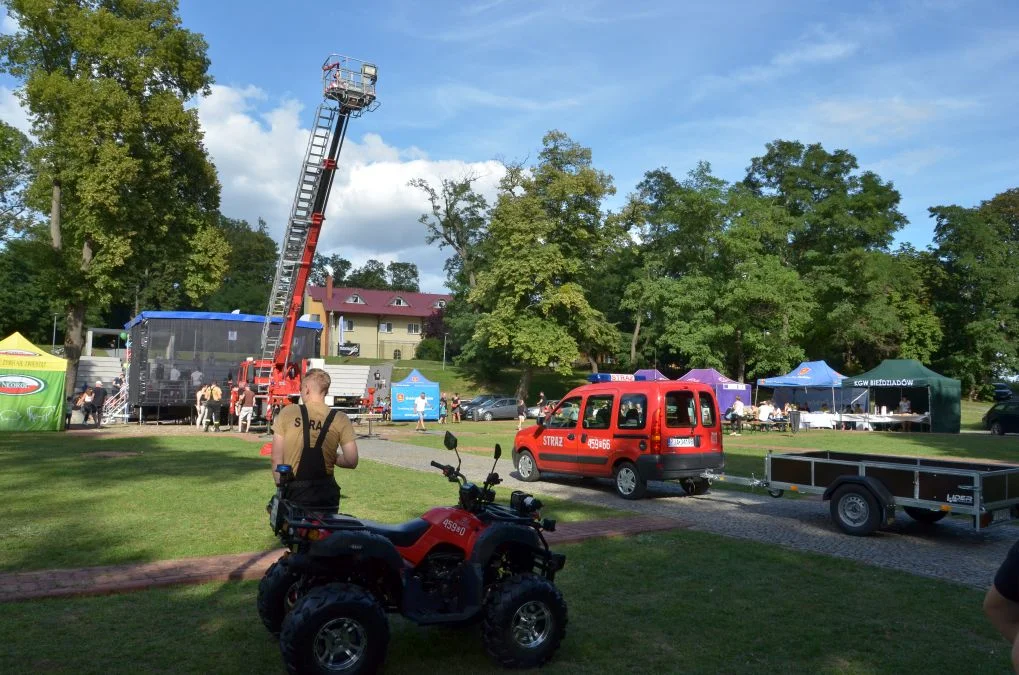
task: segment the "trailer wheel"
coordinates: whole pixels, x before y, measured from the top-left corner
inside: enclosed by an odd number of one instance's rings
[[[880,510],[877,501],[867,488],[857,484],[847,484],[838,488],[832,497],[830,506],[832,519],[844,533],[855,536],[865,536],[870,534],[878,528],[881,520]]]
[[[931,524],[938,522],[949,514],[945,511],[935,511],[918,507],[905,506],[903,509],[912,519],[920,523]]]

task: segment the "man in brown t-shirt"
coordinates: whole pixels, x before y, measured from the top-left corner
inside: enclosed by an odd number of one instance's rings
[[[354,469],[358,462],[358,450],[352,425],[344,413],[332,410],[323,402],[331,383],[330,376],[322,369],[311,369],[303,377],[301,383],[302,405],[288,405],[280,411],[273,422],[272,467],[274,481],[279,484],[279,475],[275,468],[280,464],[289,464],[292,468],[295,478],[288,487],[287,499],[297,504],[325,511],[336,510],[339,500],[339,489],[333,476],[334,467]],[[320,439],[324,428],[325,437]]]
[[[248,383],[245,383],[239,393],[237,405],[238,409],[238,432],[249,432],[254,409],[255,399],[255,395]]]

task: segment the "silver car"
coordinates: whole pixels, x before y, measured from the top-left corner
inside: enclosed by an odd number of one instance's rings
[[[518,404],[517,400],[513,398],[501,398],[487,401],[472,410],[472,414],[474,421],[481,420],[490,421],[498,419],[517,419]]]

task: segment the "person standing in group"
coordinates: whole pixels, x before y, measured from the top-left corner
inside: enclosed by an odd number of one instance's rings
[[[196,390],[196,426],[200,428],[204,426],[207,411],[206,404],[208,400],[209,390],[207,385]]]
[[[536,405],[541,415],[544,410],[546,400],[544,392],[540,390],[538,397]]]
[[[226,421],[226,425],[228,429],[232,428],[234,422],[239,414],[239,408],[238,403],[240,392],[239,386],[235,385],[231,376],[228,380],[227,384],[229,393],[229,406],[227,410]]]
[[[459,394],[455,392],[451,400],[451,405],[450,410],[452,418],[452,422],[456,423],[460,423],[460,408],[461,406],[460,401]]]
[[[322,369],[314,368],[307,371],[302,378],[300,388],[302,404],[292,404],[283,408],[274,418],[271,460],[274,481],[278,487],[280,478],[276,468],[282,463],[292,466],[294,479],[287,487],[287,499],[300,506],[326,512],[334,513],[338,510],[340,491],[334,476],[334,467],[353,469],[358,465],[358,451],[354,430],[347,415],[325,405],[325,396],[331,384],[330,376]]]
[[[745,410],[745,407],[740,396],[737,396],[733,405],[732,427],[733,431],[729,435],[737,436],[741,436],[742,422]]]
[[[414,431],[426,431],[424,420],[425,412],[428,407],[426,395],[423,391],[415,401],[415,412],[417,416],[417,425]]]
[[[101,380],[97,380],[95,384],[93,403],[94,409],[95,425],[98,429],[102,424],[103,419],[104,407],[108,394]]]
[[[518,422],[517,431],[520,431],[524,422],[526,418],[526,407],[524,399],[518,399],[517,414],[517,418]]]
[[[438,423],[441,425],[446,423],[447,411],[447,400],[444,393],[440,396],[439,409],[439,414]]]
[[[238,426],[237,431],[246,433],[250,431],[250,427],[253,414],[255,400],[255,396],[248,383],[245,383],[239,395],[239,403]],[[248,424],[245,428],[245,422]]]
[[[204,423],[203,431],[208,432],[210,423],[213,424],[215,432],[220,432],[220,417],[223,400],[223,391],[216,382],[212,382],[208,388],[208,397],[206,403],[206,415]]]

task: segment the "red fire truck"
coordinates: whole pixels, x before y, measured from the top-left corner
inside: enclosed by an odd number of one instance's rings
[[[339,157],[349,121],[379,107],[376,97],[377,65],[334,54],[327,58],[322,67],[323,100],[318,108],[301,170],[297,189],[281,250],[262,334],[260,358],[251,357],[238,366],[236,381],[251,383],[262,415],[269,420],[277,410],[299,395],[301,375],[307,370],[307,363],[295,360],[292,349],[296,324],[302,312],[303,299]]]

